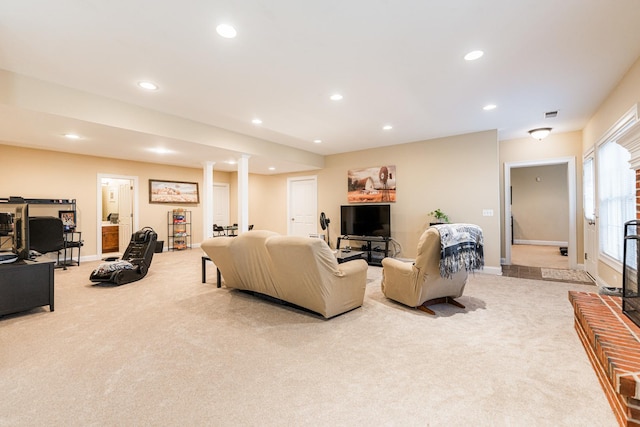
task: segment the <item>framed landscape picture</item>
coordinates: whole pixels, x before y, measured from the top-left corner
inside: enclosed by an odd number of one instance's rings
[[[151,179],[149,181],[149,203],[194,204],[199,203],[198,183],[196,182],[168,181]]]
[[[352,169],[348,171],[348,181],[347,198],[349,203],[367,203],[396,202],[396,169],[395,165],[380,166],[358,169]]]

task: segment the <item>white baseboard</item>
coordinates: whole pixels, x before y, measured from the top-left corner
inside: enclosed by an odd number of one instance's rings
[[[502,267],[485,266],[482,270],[478,270],[473,273],[476,273],[492,275],[498,275],[498,276],[502,275]]]
[[[530,240],[514,239],[514,244],[538,245],[551,246],[568,246],[568,242],[564,241],[548,241]]]

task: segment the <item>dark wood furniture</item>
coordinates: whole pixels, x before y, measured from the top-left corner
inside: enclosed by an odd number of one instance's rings
[[[20,260],[13,263],[5,264],[0,264],[0,316],[32,309],[42,306],[49,305],[50,311],[54,311],[54,262],[39,262]]]
[[[109,225],[107,226],[103,225],[101,231],[102,229],[102,252],[119,252],[119,225]]]

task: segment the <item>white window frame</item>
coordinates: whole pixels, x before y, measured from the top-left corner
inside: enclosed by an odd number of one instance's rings
[[[595,149],[595,176],[596,180],[595,184],[596,192],[595,198],[597,217],[601,221],[600,208],[600,174],[602,169],[599,151],[601,146],[611,141],[615,142],[634,124],[638,121],[638,112],[637,105],[635,105],[621,117],[600,139],[596,144]],[[618,271],[622,271],[622,262],[602,252],[601,248],[603,239],[599,224],[596,230],[598,245],[598,259],[612,268]],[[621,232],[620,237],[620,242],[623,243],[623,237]],[[635,204],[635,190],[632,196]],[[630,167],[627,163],[626,167]]]

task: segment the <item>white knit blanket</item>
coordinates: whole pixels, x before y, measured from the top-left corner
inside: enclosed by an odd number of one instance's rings
[[[439,230],[441,241],[441,248],[440,271],[441,277],[449,278],[457,272],[462,270],[471,271],[482,269],[484,265],[483,242],[482,228],[472,224],[440,224],[433,226]]]

